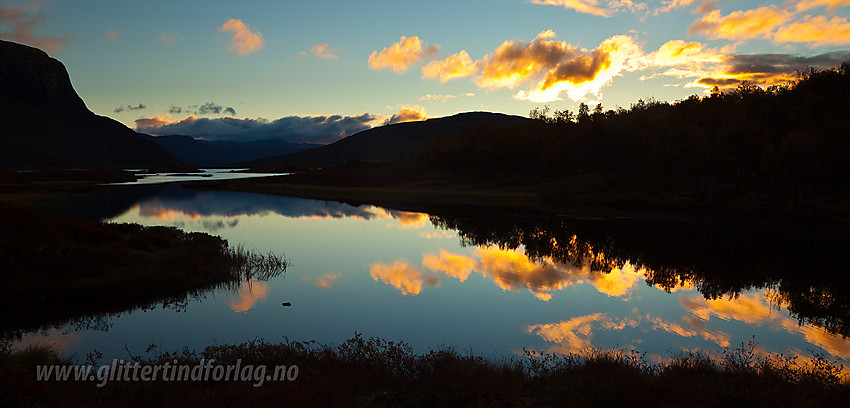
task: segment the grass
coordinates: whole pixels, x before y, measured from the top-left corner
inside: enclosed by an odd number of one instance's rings
[[[119,401],[126,406],[229,406],[245,404],[301,406],[566,406],[765,406],[840,406],[850,399],[850,383],[842,367],[819,354],[807,359],[777,355],[757,355],[754,343],[724,350],[718,355],[696,352],[674,356],[659,363],[649,363],[640,352],[619,350],[590,350],[584,355],[545,353],[527,350],[523,355],[489,359],[448,348],[435,349],[425,353],[416,353],[405,343],[365,337],[355,332],[355,336],[335,346],[287,340],[276,344],[258,340],[240,344],[207,346],[203,351],[162,352],[151,346],[153,357],[131,356],[127,359],[143,365],[195,365],[215,358],[216,364],[266,365],[270,373],[276,365],[299,366],[298,376],[292,381],[271,381],[254,388],[256,381],[140,382],[111,381],[100,389],[94,382],[54,381],[39,382],[35,380],[35,366],[39,364],[71,364],[73,359],[59,356],[56,351],[42,346],[13,351],[8,347],[0,355],[0,387],[17,384],[0,393],[2,406],[34,405],[70,406],[82,402],[90,406],[112,405]],[[90,354],[88,363],[98,363]]]

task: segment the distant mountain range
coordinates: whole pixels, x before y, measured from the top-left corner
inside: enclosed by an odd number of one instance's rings
[[[401,155],[407,154],[424,145],[434,136],[457,135],[472,126],[483,125],[523,127],[532,120],[524,117],[486,112],[468,112],[445,117],[416,122],[409,122],[378,127],[363,131],[325,146],[287,155],[259,159],[249,163],[250,167],[261,168],[300,167],[310,166],[319,167],[330,167],[357,161],[365,162],[394,160]]]
[[[113,119],[96,115],[89,110],[73,88],[64,65],[38,49],[10,42],[0,40],[0,146],[0,168],[25,169],[56,168],[120,168],[176,165],[180,162],[160,146],[145,138]]]
[[[265,157],[283,155],[323,146],[319,144],[296,143],[274,140],[264,140],[244,142],[226,141],[209,141],[199,140],[192,137],[175,135],[167,136],[156,136],[142,135],[163,147],[172,155],[187,164],[203,168],[208,167],[225,167],[238,166],[247,162]]]

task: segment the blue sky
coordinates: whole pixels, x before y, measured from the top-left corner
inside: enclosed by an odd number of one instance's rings
[[[305,142],[316,128],[326,134],[323,143],[371,125],[479,110],[525,115],[536,106],[575,110],[579,102],[627,107],[638,99],[650,97],[671,101],[703,94],[714,85],[733,86],[743,80],[763,85],[788,83],[797,69],[832,66],[850,58],[850,0],[808,0],[779,2],[682,0],[662,1],[595,0],[339,1],[171,1],[0,1],[0,38],[39,47],[66,64],[76,90],[94,112],[151,133],[179,133],[211,138],[222,132],[238,140],[239,130],[275,127],[303,133]]]

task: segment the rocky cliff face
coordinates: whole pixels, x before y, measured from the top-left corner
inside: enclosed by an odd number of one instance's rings
[[[111,168],[161,166],[172,165],[178,162],[161,147],[118,122],[92,113],[72,87],[68,73],[62,63],[50,57],[44,52],[35,48],[0,40],[0,147],[0,168],[36,169],[41,168],[96,168],[105,166]]]

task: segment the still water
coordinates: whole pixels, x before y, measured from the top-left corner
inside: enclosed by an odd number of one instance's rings
[[[96,348],[108,359],[143,353],[150,343],[168,350],[263,339],[274,342],[284,338],[337,344],[359,332],[366,336],[406,342],[419,352],[446,345],[485,356],[511,355],[525,348],[558,352],[579,352],[590,347],[635,349],[655,360],[691,350],[716,351],[755,339],[759,351],[807,355],[818,351],[846,364],[850,361],[850,340],[844,339],[846,304],[826,304],[828,299],[846,299],[845,281],[836,289],[831,276],[819,276],[819,271],[847,264],[821,241],[813,244],[799,237],[779,237],[777,244],[737,230],[732,234],[702,227],[665,228],[624,220],[576,220],[520,214],[485,214],[478,210],[454,209],[432,214],[297,198],[245,193],[191,190],[172,183],[141,190],[132,199],[111,197],[108,222],[174,226],[183,230],[210,232],[247,249],[284,255],[291,264],[285,274],[268,281],[247,281],[237,291],[215,290],[175,311],[170,308],[126,311],[88,329],[69,324],[26,335],[24,342],[48,341],[80,356]],[[115,186],[112,195],[124,195],[132,186]]]

